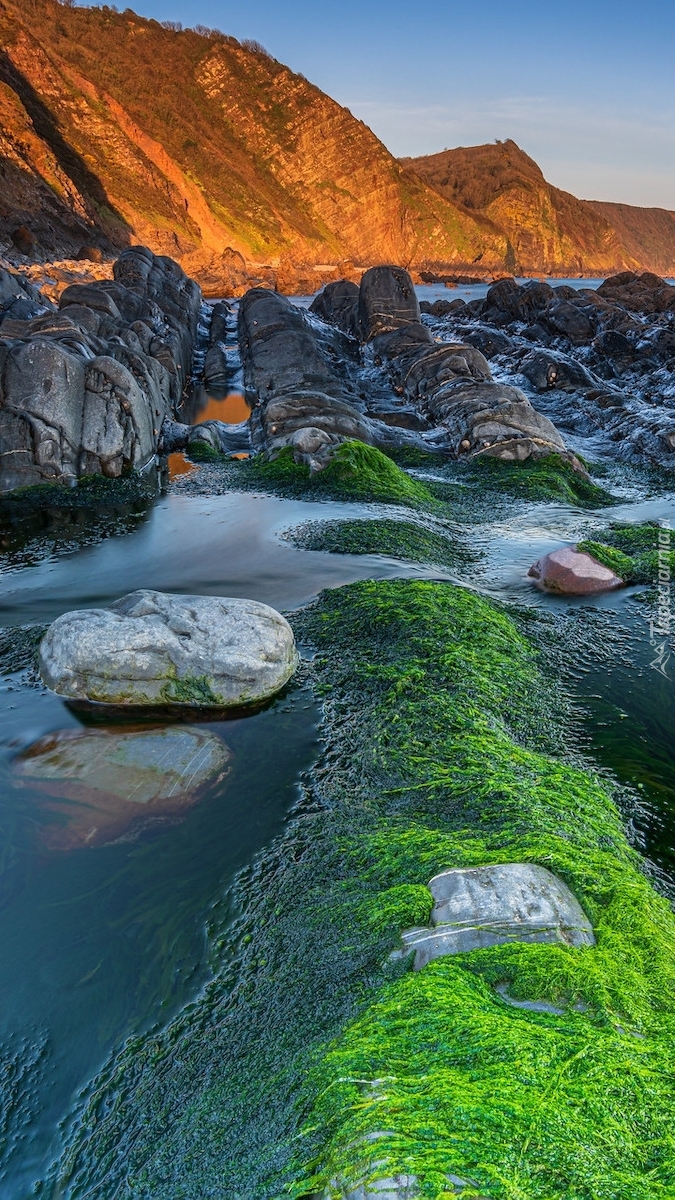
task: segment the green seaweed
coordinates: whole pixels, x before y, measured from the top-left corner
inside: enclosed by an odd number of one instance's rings
[[[426,486],[409,475],[378,449],[358,441],[351,441],[340,444],[323,470],[311,475],[307,464],[295,463],[292,449],[286,447],[273,460],[260,456],[253,460],[252,467],[254,473],[262,482],[293,495],[307,494],[319,497],[396,504],[417,508],[436,508],[436,501]]]
[[[653,891],[626,839],[608,784],[559,752],[566,710],[534,649],[506,613],[479,596],[451,585],[416,581],[364,582],[327,593],[295,621],[296,634],[315,648],[315,688],[324,698],[326,751],[312,793],[283,838],[243,878],[214,940],[216,979],[201,999],[162,1032],[130,1042],[95,1088],[61,1172],[79,1194],[97,1183],[105,1162],[106,1186],[129,1196],[166,1200],[227,1189],[247,1200],[280,1195],[343,1194],[365,1177],[403,1171],[417,1175],[424,1196],[442,1196],[450,1173],[494,1200],[664,1200],[675,1176],[675,1143],[671,1116],[675,1099],[675,923],[668,904]],[[440,960],[416,974],[389,958],[403,927],[428,920],[430,877],[443,868],[528,860],[548,866],[570,885],[595,925],[595,948],[512,944]],[[565,1010],[559,1015],[512,1007],[497,986],[516,999],[548,1001]]]
[[[642,525],[612,525],[603,531],[601,539],[587,539],[578,543],[578,549],[587,552],[618,575],[628,583],[656,583],[659,579],[659,572],[665,572],[671,579],[675,574],[675,548],[671,548],[672,538],[670,531],[655,524],[646,523]]]
[[[384,518],[340,521],[311,522],[290,531],[286,537],[302,549],[342,554],[381,554],[408,561],[453,568],[476,560],[477,555],[464,546],[449,534],[408,521]]]
[[[551,454],[537,459],[529,458],[521,463],[508,463],[487,455],[476,458],[467,467],[468,474],[482,487],[534,501],[552,500],[587,508],[602,507],[618,503],[617,499],[576,470],[558,454]]]
[[[224,456],[219,450],[204,439],[194,439],[189,444],[186,451],[187,456],[192,460],[196,462],[219,462]]]

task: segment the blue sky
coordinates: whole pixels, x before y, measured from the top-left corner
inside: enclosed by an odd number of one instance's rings
[[[557,2],[522,0],[431,0],[416,4],[409,0],[355,0],[235,3],[197,0],[132,0],[133,9],[147,16],[215,27],[240,39],[257,39],[277,58],[302,73],[367,123],[395,155],[415,155],[512,136],[538,162],[549,180],[581,197],[675,208],[675,4],[642,0],[641,4],[595,0]]]

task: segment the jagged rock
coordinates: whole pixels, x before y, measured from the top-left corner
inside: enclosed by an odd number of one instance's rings
[[[513,342],[507,335],[500,331],[483,326],[478,326],[467,331],[463,336],[463,341],[467,344],[476,348],[488,359],[500,354],[507,354],[513,350]]]
[[[222,741],[208,730],[182,725],[171,725],[156,729],[140,730],[95,729],[58,731],[40,739],[19,755],[12,764],[15,781],[30,786],[32,794],[44,798],[38,807],[52,818],[46,823],[38,823],[40,840],[51,849],[68,850],[83,846],[98,846],[146,828],[159,820],[174,819],[197,801],[206,784],[222,777],[231,753]]]
[[[648,315],[663,312],[675,310],[675,288],[657,275],[650,272],[639,274],[629,271],[625,271],[608,278],[597,288],[598,296],[603,300],[620,304],[623,308]]]
[[[596,594],[623,587],[625,581],[586,552],[580,551],[574,546],[569,546],[546,555],[531,567],[528,573],[543,590],[555,593],[573,595],[583,595]]]
[[[369,333],[376,360],[385,360],[390,378],[404,399],[418,408],[423,416],[433,421],[442,433],[447,446],[455,454],[487,455],[515,462],[556,452],[566,456],[576,469],[583,470],[577,460],[566,452],[564,441],[550,420],[533,409],[528,399],[520,389],[493,382],[488,360],[474,345],[434,342],[428,329],[422,325],[411,279],[402,268],[377,267],[363,274],[359,304],[359,319],[363,337]],[[510,279],[494,286],[507,299],[517,290],[533,297],[537,289],[521,289]]]
[[[549,390],[575,391],[590,389],[604,388],[603,382],[594,377],[586,368],[569,357],[544,351],[534,351],[526,356],[520,364],[520,370],[535,388],[541,392]]]
[[[378,266],[364,272],[359,290],[358,321],[360,335],[363,341],[369,342],[378,335],[414,323],[420,323],[420,307],[411,277],[404,268],[391,266]]]
[[[407,930],[402,935],[404,955],[415,951],[414,966],[418,970],[438,957],[511,942],[559,943],[575,946],[592,946],[595,942],[592,926],[575,897],[564,883],[544,867],[529,863],[515,863],[445,871],[434,877],[428,885],[434,901],[431,917],[432,927]]]
[[[60,310],[18,321],[14,314],[16,281],[6,271],[0,279],[0,294],[12,300],[11,315],[3,320],[0,333],[8,345],[0,356],[0,493],[31,484],[70,480],[84,474],[101,473],[112,477],[149,463],[156,453],[163,422],[180,399],[189,371],[201,299],[199,288],[171,260],[158,258],[141,246],[123,252],[114,266],[115,279],[68,286],[60,297]],[[35,303],[35,296],[21,286],[26,303]]]
[[[327,463],[327,454],[301,448],[316,443],[317,431],[321,433],[322,446],[335,446],[341,441],[354,439],[382,447],[400,444],[425,445],[415,433],[391,427],[364,414],[365,404],[350,377],[357,348],[355,342],[340,331],[311,319],[285,298],[267,290],[255,289],[243,296],[239,311],[239,335],[246,387],[257,400],[251,419],[251,433],[254,448],[274,455],[287,446],[293,449],[297,461],[307,462],[314,471]]]
[[[176,596],[143,589],[124,597],[107,609],[74,611],[64,614],[51,625],[40,646],[40,673],[47,687],[72,700],[127,707],[170,706],[224,709],[265,701],[283,687],[295,670],[297,658],[292,630],[283,617],[268,606],[250,600],[200,596]]]
[[[585,311],[569,301],[556,299],[545,308],[541,315],[541,320],[557,333],[563,335],[575,346],[589,343],[595,334],[595,326]]]

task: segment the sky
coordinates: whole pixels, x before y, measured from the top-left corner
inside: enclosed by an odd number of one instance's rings
[[[318,0],[226,2],[215,0],[130,0],[133,9],[145,16],[213,27],[241,39],[256,39],[275,57],[306,77],[368,124],[394,155],[416,155],[512,137],[541,167],[548,181],[580,197],[675,209],[675,5],[672,1],[576,0],[511,0],[360,0]]]

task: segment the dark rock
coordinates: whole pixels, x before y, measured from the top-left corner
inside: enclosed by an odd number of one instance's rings
[[[483,326],[472,328],[463,335],[464,342],[480,350],[488,360],[500,354],[505,354],[513,351],[514,345],[511,339],[503,332]]]
[[[639,275],[633,272],[627,271],[610,277],[601,284],[597,290],[598,296],[605,300],[618,303],[628,310],[648,315],[668,311],[675,311],[675,287],[666,283],[661,277],[649,272],[645,272]]]
[[[376,362],[385,360],[390,378],[404,398],[438,426],[449,449],[455,454],[489,455],[508,461],[519,461],[556,452],[566,454],[564,442],[550,420],[535,411],[522,390],[493,382],[486,357],[474,346],[461,343],[439,343],[432,340],[429,330],[422,325],[416,304],[411,301],[412,282],[402,269],[382,267],[366,273],[359,302],[361,328],[374,330],[371,340]],[[510,304],[514,296],[523,292],[513,280],[503,280],[491,289],[501,303]]]
[[[614,330],[604,330],[593,341],[592,348],[599,356],[628,361],[634,357],[634,347],[625,335]]]
[[[556,299],[543,310],[540,319],[557,333],[561,334],[565,337],[574,345],[581,345],[590,343],[595,331],[594,325],[585,311],[569,301]]]
[[[283,296],[265,289],[252,289],[242,298],[239,311],[239,338],[247,392],[257,400],[251,420],[253,446],[274,455],[287,446],[291,448],[297,461],[307,462],[312,470],[320,470],[327,462],[335,446],[342,441],[354,439],[382,447],[400,444],[424,445],[416,434],[370,418],[362,412],[365,407],[351,380],[353,356],[357,349],[356,343],[342,332],[327,325],[321,326],[314,315],[310,318]]]
[[[389,332],[407,325],[420,322],[420,311],[418,299],[410,276],[406,270],[400,267],[381,266],[372,268],[364,273],[359,290],[358,319],[361,340],[368,342],[379,334]]]
[[[0,327],[2,338],[10,341],[0,376],[0,492],[45,481],[70,480],[82,474],[101,473],[110,477],[147,464],[156,454],[162,423],[180,399],[189,371],[201,300],[200,290],[172,260],[157,258],[144,248],[135,247],[121,255],[114,268],[116,280],[68,287],[61,296],[59,312],[47,312],[26,320],[14,320],[15,304],[34,304],[36,295],[13,298],[11,312]],[[16,285],[6,273],[0,279],[1,294],[14,293]],[[133,281],[133,292],[121,279]]]
[[[537,391],[543,392],[549,390],[575,391],[596,388],[599,382],[583,366],[567,356],[541,351],[529,353],[520,365],[520,369]]]
[[[534,324],[526,326],[521,332],[521,336],[528,340],[544,346],[549,346],[553,340],[553,336],[549,330],[545,328],[542,324],[535,322]]]
[[[358,309],[359,289],[356,284],[346,280],[328,283],[315,298],[310,306],[310,311],[325,321],[352,336],[358,336]]]

